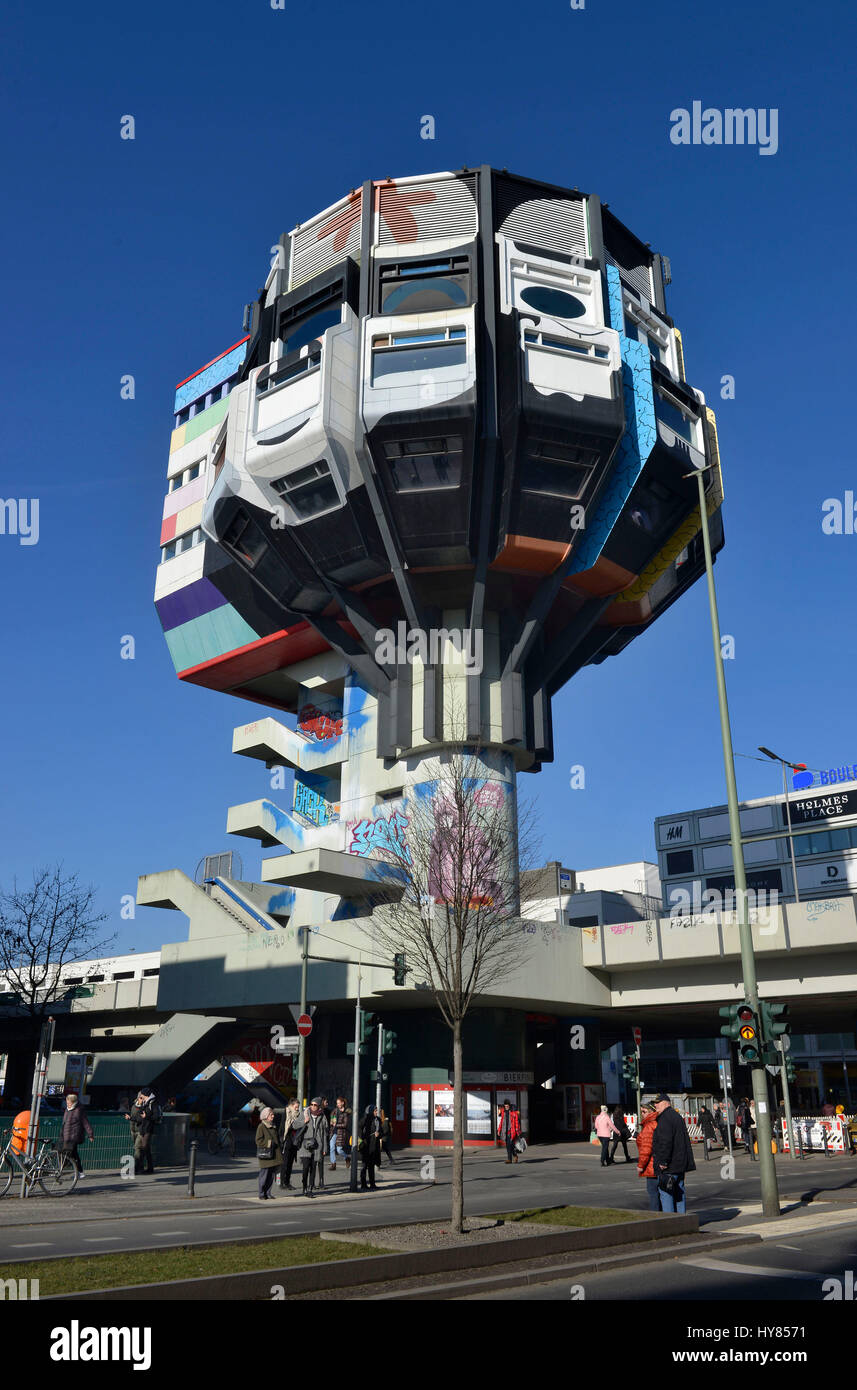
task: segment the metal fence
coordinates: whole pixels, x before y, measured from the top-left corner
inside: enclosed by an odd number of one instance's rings
[[[93,1130],[94,1142],[91,1146],[86,1139],[80,1147],[81,1158],[85,1171],[119,1171],[122,1159],[133,1154],[133,1140],[129,1121],[116,1112],[108,1113],[86,1113]],[[186,1114],[169,1113],[164,1115],[154,1130],[151,1147],[155,1166],[184,1165],[187,1161],[187,1147],[190,1116]],[[62,1115],[42,1114],[39,1125],[39,1140],[59,1140]],[[9,1112],[0,1112],[0,1132],[12,1129],[14,1115]]]

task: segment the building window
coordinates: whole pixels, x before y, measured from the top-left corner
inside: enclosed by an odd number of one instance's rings
[[[184,478],[184,485],[198,478],[200,474],[201,464],[198,462],[186,471]]]
[[[521,473],[521,487],[523,491],[573,500],[582,497],[598,458],[596,451],[544,441],[532,440]]]
[[[151,977],[155,977],[159,975],[159,967],[155,967],[153,968],[148,968],[143,971],[143,977],[146,978]]]
[[[419,262],[406,262],[381,265],[379,273],[379,289],[380,293],[379,314],[413,314],[458,309],[471,303],[469,258],[465,256]]]
[[[341,306],[338,302],[335,306],[326,308],[298,322],[287,323],[282,326],[280,335],[283,346],[283,355],[293,352],[319,339],[328,328],[339,325],[342,319]]]
[[[203,536],[201,528],[195,528],[180,536],[161,548],[161,564],[190,549],[201,543]]]
[[[338,506],[340,501],[328,462],[323,459],[272,482],[272,489],[291,506],[300,518],[307,519]]]
[[[102,974],[95,974],[88,977],[88,983],[100,983],[105,981],[105,976]]]
[[[372,378],[373,386],[387,378],[466,365],[466,329],[452,328],[434,333],[412,333],[383,335],[373,339]],[[387,386],[399,384],[395,381],[386,381]]]
[[[610,355],[609,349],[599,344],[579,339],[564,339],[545,334],[539,331],[526,330],[524,334],[525,344],[539,345],[544,348],[571,353],[604,361],[609,359]]]
[[[459,436],[390,442],[383,446],[395,491],[402,493],[458,487],[461,483],[463,452],[463,439]]]
[[[668,853],[666,857],[668,875],[690,873],[694,872],[694,859],[692,850],[683,850]]]
[[[120,981],[134,978],[134,971],[124,971],[122,972],[115,972],[112,976],[112,982]]]
[[[546,286],[530,286],[520,292],[521,301],[538,312],[556,318],[572,319],[585,316],[588,308],[579,298],[564,291]]]
[[[676,434],[690,444],[695,446],[696,437],[695,428],[695,422],[692,416],[675,402],[668,398],[660,391],[656,389],[656,408],[658,419],[662,422]]]

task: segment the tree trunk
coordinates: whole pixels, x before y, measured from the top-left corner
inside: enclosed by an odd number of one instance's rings
[[[454,1104],[453,1158],[452,1195],[452,1229],[454,1233],[461,1234],[463,1229],[463,1151],[464,1127],[462,1081],[462,1024],[460,1019],[456,1019],[453,1026]]]

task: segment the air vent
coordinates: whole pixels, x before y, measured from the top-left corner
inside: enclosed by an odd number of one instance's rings
[[[289,288],[294,289],[349,257],[357,262],[360,258],[361,216],[362,193],[347,198],[293,233]]]
[[[473,238],[477,234],[476,175],[470,175],[457,178],[428,180],[404,185],[388,184],[381,186],[379,194],[379,219],[378,240],[380,245],[405,245],[420,241],[455,238],[462,240]]]
[[[500,181],[497,192],[497,216],[498,230],[510,239],[526,241],[534,247],[567,255],[588,256],[585,199],[553,198],[528,198],[519,185]]]

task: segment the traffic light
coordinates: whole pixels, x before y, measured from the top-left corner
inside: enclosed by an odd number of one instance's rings
[[[365,1043],[379,1020],[377,1014],[361,1011],[360,1020],[360,1039],[361,1043]]]
[[[396,1049],[397,1043],[397,1035],[395,1032],[385,1028],[383,1039],[383,1051],[385,1056],[390,1054]]]
[[[405,952],[394,954],[394,985],[401,986],[405,984],[406,967],[405,962]]]
[[[785,1063],[786,1069],[786,1077],[789,1084],[794,1083],[797,1078],[796,1068],[790,1054],[787,1054]]]
[[[791,1026],[787,1019],[789,1011],[789,1005],[784,1003],[771,1003],[760,1001],[759,1007],[762,1035],[766,1044],[773,1043],[778,1037],[791,1032]]]
[[[637,1059],[635,1054],[629,1054],[622,1057],[622,1073],[623,1079],[635,1085],[637,1081]]]
[[[743,1063],[754,1066],[762,1061],[762,1041],[757,1017],[752,1007],[748,1002],[738,1007],[737,1020],[739,1027],[739,1055]]]
[[[727,1023],[722,1025],[720,1029],[721,1036],[734,1040],[739,1038],[741,1024],[738,1018],[738,1010],[744,1006],[737,1004],[731,1004],[719,1007],[718,1012],[720,1017],[731,1020]]]

